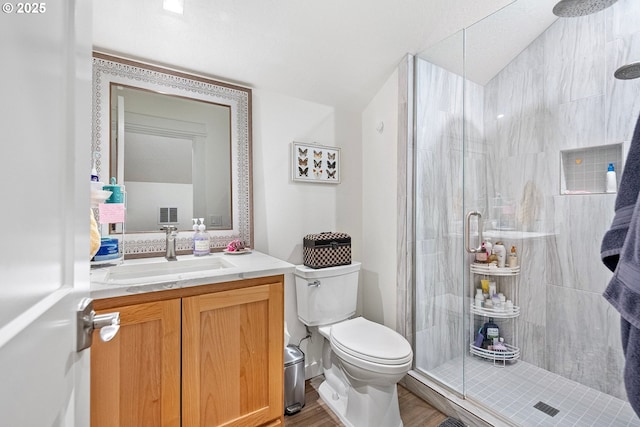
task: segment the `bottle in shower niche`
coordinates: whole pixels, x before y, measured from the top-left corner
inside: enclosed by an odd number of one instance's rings
[[[615,193],[617,189],[617,183],[616,174],[613,163],[609,163],[608,168],[606,175],[606,192],[609,193]]]

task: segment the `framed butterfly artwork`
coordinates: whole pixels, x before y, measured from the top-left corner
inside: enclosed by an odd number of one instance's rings
[[[297,142],[292,142],[292,177],[293,181],[335,184],[340,183],[340,148],[313,144],[308,144]]]

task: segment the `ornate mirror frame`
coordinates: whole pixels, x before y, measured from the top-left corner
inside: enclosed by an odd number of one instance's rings
[[[207,230],[211,238],[211,251],[222,251],[230,241],[236,239],[243,241],[247,247],[253,247],[252,160],[251,104],[252,100],[251,89],[220,82],[187,73],[97,52],[93,52],[93,72],[92,141],[91,145],[92,157],[96,154],[95,164],[98,174],[103,182],[108,182],[110,158],[109,145],[111,127],[110,88],[112,83],[127,85],[167,94],[196,99],[229,106],[231,111],[232,228],[228,230]],[[124,233],[124,253],[126,258],[161,256],[165,254],[165,232]],[[180,231],[178,235],[176,248],[179,254],[192,253],[193,232]]]

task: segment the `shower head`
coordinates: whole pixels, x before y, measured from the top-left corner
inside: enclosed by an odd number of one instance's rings
[[[618,0],[561,0],[553,7],[553,12],[556,16],[563,17],[577,17],[589,15],[601,11],[614,4]]]
[[[615,78],[625,80],[635,79],[640,77],[640,62],[629,63],[618,68],[614,73]]]

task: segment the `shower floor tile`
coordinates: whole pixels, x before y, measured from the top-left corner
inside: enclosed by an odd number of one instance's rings
[[[516,425],[524,427],[540,426],[585,427],[629,426],[640,427],[640,421],[628,402],[616,398],[522,361],[504,366],[494,366],[493,362],[477,357],[467,357],[464,361],[467,397],[476,401],[507,418]],[[429,372],[429,374],[457,390],[462,390],[462,357],[448,362]],[[552,408],[546,412],[534,407],[539,401]],[[552,416],[553,409],[559,410]]]

